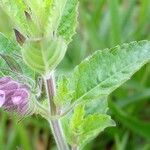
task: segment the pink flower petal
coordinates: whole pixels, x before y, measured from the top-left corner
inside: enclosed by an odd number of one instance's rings
[[[27,112],[28,114],[30,109],[29,104],[29,100],[30,94],[29,92],[30,90],[27,85],[24,85],[20,83],[15,81],[9,77],[3,77],[5,78],[0,78],[0,107],[1,107],[5,110],[9,112],[13,112],[18,114],[22,116],[27,114]]]
[[[11,99],[13,103],[13,104],[17,105],[21,103],[22,97],[20,96],[14,96],[16,97],[12,97],[12,99]]]
[[[17,104],[21,104],[25,99],[28,99],[29,95],[27,90],[25,89],[18,89],[16,90],[15,91],[13,95],[12,94],[12,99],[11,99],[13,103],[19,105]]]
[[[0,85],[5,84],[6,84],[10,81],[13,80],[9,77],[4,77],[0,78]]]
[[[1,90],[0,91],[0,108],[5,102],[5,92]]]
[[[18,88],[19,86],[17,82],[11,81],[5,84],[1,84],[3,85],[0,84],[0,88],[2,90],[13,90]]]

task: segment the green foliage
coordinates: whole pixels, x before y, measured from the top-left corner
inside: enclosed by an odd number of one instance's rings
[[[50,5],[49,6],[48,1],[45,1],[46,9],[47,14],[45,15],[49,14],[47,21],[46,31],[46,35],[50,35],[57,34],[55,35],[60,36],[65,39],[67,43],[71,41],[71,39],[75,32],[77,23],[77,14],[78,16],[77,10],[78,4],[78,0],[53,0],[49,1]],[[47,7],[48,6],[50,7]]]
[[[73,148],[74,147],[82,147],[94,138],[101,132],[106,128],[112,126],[116,125],[115,124],[113,120],[111,120],[110,116],[103,114],[96,114],[85,116],[85,111],[83,106],[78,106],[75,110],[71,120],[70,119],[69,131],[68,131],[70,135],[67,136],[70,137],[69,141]]]
[[[0,53],[2,54],[6,53],[11,54],[17,52],[19,52],[20,48],[14,43],[11,41],[5,36],[1,33],[0,34]]]
[[[29,34],[29,29],[25,15],[24,11],[28,10],[27,9],[27,8],[23,1],[21,0],[10,1],[8,0],[0,0],[0,5],[3,9],[10,17],[11,18],[15,28],[19,29],[20,31],[21,32],[25,34]]]
[[[21,0],[10,2],[6,0],[1,0],[1,5],[11,18],[14,23],[14,27],[25,36],[26,40],[23,46],[22,50],[22,54],[25,61],[27,65],[31,67],[34,70],[41,74],[49,74],[60,62],[64,56],[67,48],[67,44],[71,41],[71,39],[75,32],[77,21],[77,11],[78,1],[76,0],[66,1],[68,0],[61,0],[31,1],[27,0],[23,1]]]
[[[8,75],[13,76],[18,79],[18,78],[29,83],[33,86],[34,81],[31,79],[35,79],[35,75],[34,71],[33,71],[27,66],[26,65],[23,61],[23,60],[21,56],[21,52],[20,51],[21,49],[18,44],[14,43],[13,41],[9,39],[1,33],[0,34],[0,74],[1,76]]]
[[[103,133],[86,147],[85,150],[100,149],[105,149],[109,147],[111,149],[117,149],[114,139],[114,135],[118,134],[118,138],[123,137],[124,133],[128,132],[130,138],[125,143],[121,141],[119,147],[125,147],[125,149],[139,149],[150,150],[149,139],[149,100],[150,94],[149,90],[150,82],[149,84],[150,64],[145,66],[127,83],[114,92],[113,91],[123,83],[130,78],[132,74],[145,64],[149,57],[149,52],[144,52],[144,42],[134,44],[130,43],[128,49],[120,47],[109,50],[99,51],[87,60],[80,64],[75,70],[72,77],[62,77],[58,82],[57,96],[55,100],[56,104],[64,109],[69,108],[72,101],[71,109],[75,109],[74,113],[65,117],[67,126],[66,130],[70,132],[67,138],[70,144],[76,143],[69,136],[77,135],[78,131],[87,131],[87,133],[94,130],[93,134],[88,134],[82,139],[85,144],[95,137],[100,131],[98,127],[101,119],[105,116],[108,109],[107,102],[107,97],[111,92],[110,100],[113,100],[113,104],[110,103],[110,111],[117,123],[117,128],[110,128]],[[117,44],[136,40],[150,39],[149,31],[150,9],[149,0],[128,0],[124,1],[114,0],[105,1],[105,0],[84,0],[80,2],[80,21],[78,35],[70,46],[65,58],[57,70],[58,73],[68,71],[81,62],[83,58],[90,54],[97,49],[102,49],[106,47],[111,47]],[[8,35],[12,35],[7,27],[8,25],[19,30],[21,34],[25,36],[27,40],[24,47],[29,40],[32,48],[32,42],[42,38],[43,35],[51,38],[59,36],[68,44],[75,32],[77,13],[77,1],[73,0],[67,1],[59,1],[61,5],[57,3],[57,7],[62,12],[61,16],[55,11],[56,0],[23,0],[17,1],[0,0],[0,5],[10,17],[9,19],[0,12],[0,17],[2,21],[0,23],[0,32],[4,32]],[[15,149],[19,145],[25,149],[38,149],[34,146],[39,144],[38,137],[38,133],[42,129],[45,141],[49,141],[48,127],[46,123],[42,120],[37,121],[37,117],[25,120],[25,125],[29,125],[29,127],[34,127],[34,131],[30,128],[33,140],[30,140],[30,134],[26,136],[25,128],[23,132],[16,126],[16,122],[11,122],[12,130],[7,133],[9,127],[5,126],[10,120],[1,113],[0,122],[1,120],[0,141],[0,149]],[[0,53],[9,57],[10,59],[0,59],[0,68],[9,68],[8,63],[15,67],[19,64],[24,73],[35,74],[28,67],[24,67],[22,59],[20,56],[20,47],[16,46],[12,41],[0,37]],[[35,66],[34,70],[43,74],[44,66],[42,72],[39,68],[41,60],[36,63],[30,64],[38,55],[32,57],[31,53],[27,50],[30,60],[27,64],[32,68]],[[44,145],[51,149],[53,145],[50,142],[40,143],[40,146]],[[74,107],[79,103],[83,103],[86,107]],[[55,23],[51,23],[51,17],[56,16],[54,19]],[[4,2],[11,3],[11,7],[6,6]],[[19,54],[19,58],[14,55],[15,50],[18,50],[16,54]],[[83,125],[82,120],[88,120],[87,122]],[[0,69],[2,75],[7,74]],[[28,19],[24,12],[25,10],[28,14]],[[45,60],[42,54],[41,61]],[[55,28],[50,30],[48,26]],[[93,120],[98,122],[93,128],[95,122]],[[44,51],[40,48],[38,52]],[[61,6],[65,7],[64,12]],[[114,58],[109,62],[109,58]],[[81,137],[86,134],[80,134]],[[117,74],[113,73],[117,70]],[[100,114],[100,118],[96,116]],[[13,20],[13,27],[12,24],[11,20]],[[90,67],[94,65],[96,67]],[[91,126],[91,128],[86,128]]]
[[[150,61],[150,41],[141,41],[139,42],[132,42],[128,44],[124,44],[120,46],[117,46],[111,49],[106,49],[102,51],[97,51],[91,56],[87,58],[80,64],[74,69],[73,74],[69,80],[71,90],[74,91],[73,94],[74,96],[72,101],[73,107],[81,103],[85,105],[85,112],[83,112],[83,107],[75,108],[74,107],[75,111],[72,117],[69,129],[70,139],[71,143],[70,143],[73,147],[78,145],[82,146],[96,136],[107,127],[112,126],[112,121],[108,115],[106,115],[107,109],[108,109],[107,104],[107,96],[113,91],[120,86],[125,82],[130,79],[133,74],[137,71],[145,64]],[[90,114],[84,118],[85,113]],[[94,114],[97,112],[99,114]],[[67,96],[67,91],[66,94]]]
[[[110,102],[110,107],[115,114],[119,114],[117,116],[120,121],[121,122],[130,129],[134,131],[135,133],[140,135],[148,139],[149,141],[150,137],[150,123],[146,122],[141,122],[140,120],[133,117],[131,117],[128,115],[123,111],[116,105],[115,106],[113,102]]]
[[[5,61],[11,70],[15,72],[22,73],[22,71],[21,67],[16,61],[14,58],[8,55],[2,54],[0,54],[0,55]]]
[[[78,5],[78,0],[67,0],[65,8],[63,12],[62,19],[61,17],[60,23],[58,29],[58,35],[62,36],[67,42],[70,42],[72,37],[75,33],[76,28],[77,24],[77,20],[78,12],[77,13]]]
[[[0,70],[1,74],[5,74],[7,72],[8,74],[7,68],[9,68],[14,71],[19,71],[19,72],[21,71],[21,67],[20,66],[13,57],[12,55],[16,53],[14,52],[19,52],[19,47],[7,38],[1,33],[0,34],[0,57],[1,57],[0,61],[0,65],[1,69]],[[3,70],[4,69],[6,70]]]
[[[57,30],[61,19],[63,14],[63,12],[66,8],[65,9],[67,2],[67,0],[53,0],[50,10],[49,14],[48,19],[46,30],[46,34],[48,34],[49,36],[49,32],[51,36],[52,35],[57,33]]]
[[[138,42],[132,42],[128,44],[124,44],[120,46],[115,47],[111,49],[106,49],[102,51],[98,51],[93,55],[84,60],[80,65],[76,67],[73,73],[73,77],[71,78],[70,79],[70,83],[74,84],[73,85],[73,90],[75,91],[74,96],[74,101],[87,100],[96,99],[103,96],[108,95],[118,87],[126,81],[130,79],[131,76],[150,60],[150,42],[146,41],[142,41]]]
[[[11,18],[14,24],[14,28],[16,28],[22,34],[27,38],[25,43],[23,46],[22,51],[23,57],[27,65],[28,65],[34,70],[42,74],[47,74],[53,70],[60,62],[64,56],[66,51],[68,42],[70,41],[75,32],[77,19],[77,11],[78,1],[76,0],[69,1],[65,0],[57,0],[35,1],[31,1],[27,0],[23,1],[21,0],[10,2],[6,0],[1,0],[1,6]],[[49,43],[51,43],[49,48],[48,46]],[[34,37],[36,39],[31,39]]]
[[[57,105],[61,106],[61,107],[66,104],[71,102],[72,96],[72,92],[70,90],[69,83],[68,79],[64,76],[60,76],[57,81],[57,90],[56,95],[54,99],[54,100],[56,104]]]

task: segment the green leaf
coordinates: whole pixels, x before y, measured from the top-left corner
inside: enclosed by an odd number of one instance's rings
[[[22,73],[22,69],[20,65],[19,66],[19,62],[18,64],[17,62],[12,56],[8,55],[4,54],[6,55],[1,54],[0,55],[5,61],[11,70],[19,73]]]
[[[43,34],[44,27],[47,17],[46,11],[44,10],[45,8],[44,4],[45,4],[47,0],[43,2],[43,0],[34,1],[28,0],[24,0],[25,3],[29,10],[26,11],[29,13],[31,20],[30,18],[30,22],[28,19],[28,25],[30,25],[31,30],[33,33],[35,37],[35,35],[37,36],[41,36],[42,32]]]
[[[28,67],[25,64],[22,59],[21,54],[21,48],[17,44],[13,42],[2,34],[0,32],[0,56],[2,56],[0,60],[0,76],[9,75],[15,75],[13,74],[17,73],[17,75],[21,75],[23,78],[24,74],[28,79],[28,82],[32,81],[31,80],[29,81],[30,78],[34,78],[35,73]]]
[[[64,56],[66,52],[67,46],[62,38],[53,39],[45,38],[44,39],[34,40],[27,40],[24,44],[22,50],[22,52],[23,58],[27,65],[34,70],[39,73],[43,75],[49,75],[49,74],[52,70],[56,68],[56,67],[60,62]]]
[[[21,68],[20,66],[13,57],[10,56],[16,53],[18,53],[20,48],[6,37],[1,33],[0,34],[0,57],[1,55],[0,59],[1,57],[0,62],[0,67],[4,69],[7,69],[8,67],[12,70],[16,71],[21,72]],[[1,76],[5,71],[1,69]]]
[[[46,30],[46,34],[48,34],[49,36],[49,32],[51,36],[52,35],[55,33],[56,33],[58,27],[60,22],[60,20],[62,16],[63,12],[65,8],[65,6],[67,2],[67,0],[53,0],[53,2],[48,2],[53,4],[51,4],[51,8],[49,10],[49,14],[47,22]]]
[[[61,18],[57,33],[59,33],[57,34],[61,36],[68,42],[70,42],[72,37],[75,33],[75,31],[77,26],[77,22],[78,12],[77,13],[78,5],[78,0],[67,0],[67,1],[63,14],[62,18]]]
[[[11,1],[7,0],[0,0],[0,5],[3,9],[9,16],[12,20],[13,24],[14,22],[14,27],[18,29],[21,33],[26,34],[26,33],[30,33],[29,30],[25,14],[25,12],[27,9],[26,5],[25,4],[22,0],[15,0]]]
[[[94,138],[101,132],[106,128],[112,126],[116,125],[115,124],[113,120],[111,120],[111,117],[105,114],[100,114],[86,115],[85,117],[85,113],[84,106],[79,105],[75,110],[70,121],[68,131],[69,129],[69,136],[67,137],[71,137],[68,140],[69,143],[73,146],[82,147]]]
[[[0,53],[3,54],[8,53],[6,54],[11,54],[17,52],[19,52],[20,48],[17,44],[14,43],[4,35],[1,33],[0,34]]]
[[[66,105],[64,104],[70,103],[70,102],[72,98],[72,92],[71,92],[69,87],[69,83],[68,79],[64,76],[61,76],[58,78],[57,85],[58,83],[57,88],[58,86],[57,90],[56,95],[54,99],[56,105],[61,106]]]
[[[48,19],[50,14],[51,16],[51,13],[53,5],[54,0],[45,0],[44,3],[44,7],[45,17],[45,21],[49,22],[47,21],[50,21]]]
[[[86,105],[86,113],[89,114],[98,113],[102,114],[106,114],[108,110],[108,106],[107,97],[103,96],[105,97],[102,97],[98,99],[92,100],[92,99],[87,102]]]
[[[93,114],[95,115],[90,115],[84,119],[84,120],[79,128],[81,129],[79,130],[83,130],[82,131],[81,135],[79,139],[80,143],[80,145],[84,145],[96,137],[100,132],[104,131],[104,129],[108,127],[115,126],[115,122],[112,120],[110,116],[103,114]]]
[[[68,44],[70,42],[72,37],[75,33],[75,31],[77,24],[77,18],[78,14],[77,12],[78,4],[78,0],[49,0],[45,1],[45,10],[49,15],[46,16],[48,17],[47,21],[46,32],[45,30],[47,36],[55,34],[59,37],[60,36],[64,39],[65,39]],[[47,6],[49,3],[49,7]]]
[[[100,98],[104,96],[107,96],[117,88],[125,82],[130,79],[133,74],[137,71],[145,64],[150,61],[150,42],[148,41],[142,41],[138,42],[132,42],[128,44],[124,44],[120,46],[117,46],[111,49],[106,49],[102,51],[98,51],[94,54],[83,61],[80,65],[76,67],[73,73],[73,77],[69,79],[72,84],[72,90],[74,90],[74,101],[79,102],[83,102],[83,100],[87,100],[96,99]]]
[[[138,70],[146,63],[150,60],[150,42],[146,41],[141,41],[139,42],[133,42],[128,44],[124,44],[111,49],[106,49],[102,51],[98,51],[93,55],[89,57],[85,60],[78,66],[75,69],[72,76],[69,80],[70,86],[70,90],[74,91],[74,98],[73,108],[75,108],[75,111],[73,115],[73,119],[71,119],[70,127],[68,127],[66,122],[65,129],[69,128],[69,132],[67,137],[69,137],[68,141],[72,146],[76,146],[80,145],[82,147],[88,142],[99,134],[106,127],[114,125],[113,121],[111,120],[110,116],[106,115],[107,109],[108,109],[107,104],[107,96],[122,84],[126,81]],[[80,103],[85,104],[86,100],[85,112],[86,110],[86,117],[83,117],[84,114],[82,113],[74,107],[75,106]],[[96,112],[98,114],[91,115]]]
[[[35,0],[34,1],[28,0],[24,0],[26,5],[30,8],[32,12],[32,16],[33,16],[37,19],[38,17],[40,23],[42,21],[39,19],[43,19],[41,18],[42,16],[41,17],[42,13],[41,14],[43,7],[43,1],[41,0],[37,0],[39,1]]]
[[[70,129],[73,134],[79,134],[77,133],[81,131],[78,130],[78,128],[82,122],[84,118],[85,113],[84,106],[81,106],[81,105],[77,107],[74,112],[70,122]]]

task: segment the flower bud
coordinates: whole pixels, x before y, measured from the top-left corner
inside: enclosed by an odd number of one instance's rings
[[[5,108],[3,109],[9,112],[13,112],[19,114],[21,116],[23,116],[29,113],[30,112],[29,101],[30,96],[29,92],[29,88],[25,85],[23,85],[13,80],[12,78],[8,77],[4,77],[0,78],[0,107]]]

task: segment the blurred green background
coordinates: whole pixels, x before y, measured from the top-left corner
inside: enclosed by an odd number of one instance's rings
[[[77,32],[73,39],[73,41],[70,45],[65,58],[58,68],[58,73],[68,73],[87,56],[91,54],[96,50],[112,47],[118,44],[138,40],[150,39],[150,0],[80,0],[79,17],[79,22]],[[126,83],[112,94],[109,98],[109,112],[117,124],[116,128],[108,128],[86,147],[85,150],[150,150],[150,64],[147,64],[139,71]],[[20,122],[10,117],[5,113],[1,111],[0,114],[0,150],[51,150],[55,149],[55,144],[49,130],[49,126],[47,122],[38,116],[34,116],[25,119]],[[10,22],[10,18],[8,18],[0,8],[0,32],[4,33],[9,37],[13,36],[12,29]]]

